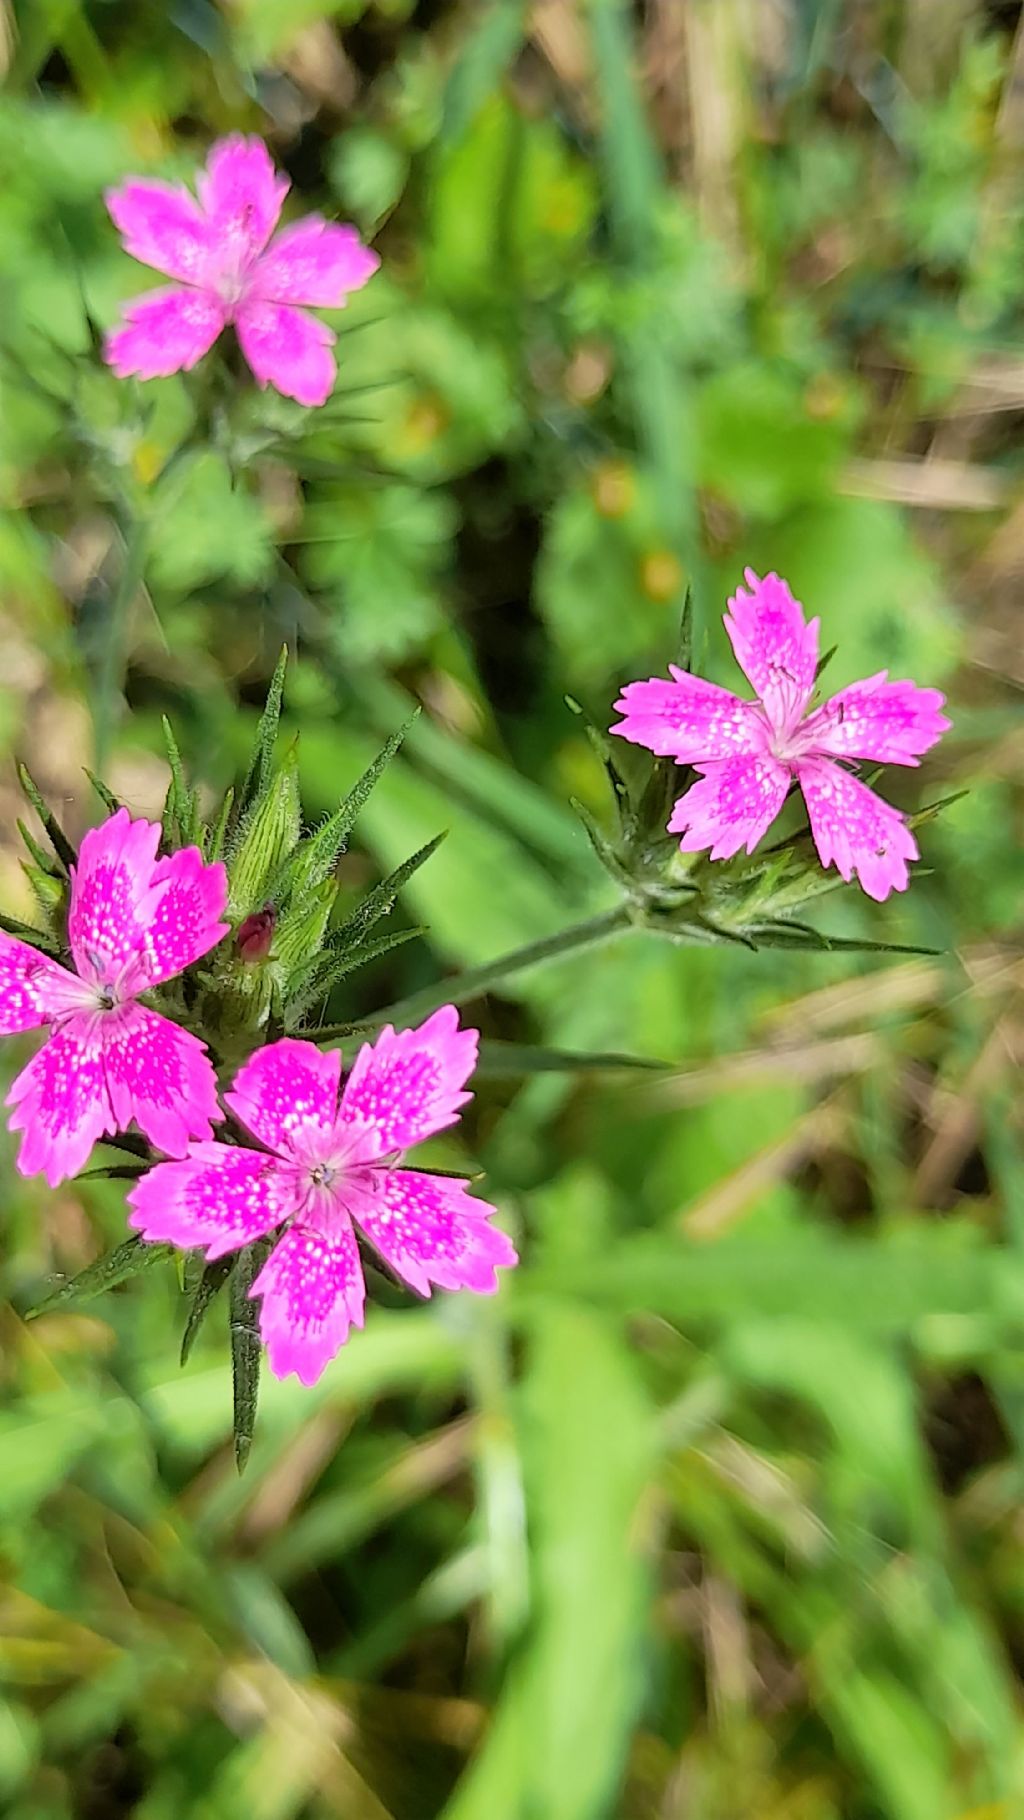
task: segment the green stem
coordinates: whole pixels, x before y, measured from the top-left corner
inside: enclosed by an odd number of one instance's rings
[[[633,917],[629,906],[623,902],[585,921],[474,968],[468,969],[458,976],[423,989],[391,1005],[360,1024],[360,1028],[374,1028],[386,1022],[408,1024],[428,1014],[444,1004],[463,1004],[502,984],[513,975],[546,961],[599,944],[632,926]]]
[[[112,600],[104,629],[96,682],[94,715],[95,759],[97,773],[102,777],[112,737],[118,694],[123,686],[129,613],[144,574],[148,525],[142,520],[133,518],[125,535],[121,572]]]

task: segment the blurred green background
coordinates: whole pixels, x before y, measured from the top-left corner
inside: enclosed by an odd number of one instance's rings
[[[641,936],[525,974],[472,1008],[489,1036],[667,1058],[671,1073],[484,1076],[447,1166],[483,1169],[524,1260],[496,1301],[442,1296],[426,1307],[377,1307],[314,1392],[266,1381],[250,1469],[234,1473],[225,1311],[216,1309],[180,1373],[181,1286],[166,1266],[87,1306],[25,1323],[18,1311],[124,1235],[119,1185],[21,1183],[4,1131],[0,1327],[0,1812],[24,1820],[992,1820],[1024,1813],[1024,1366],[1024,1184],[1017,1071],[1024,1043],[1022,635],[1017,596],[1024,559],[1024,38],[1017,4],[952,0],[9,0],[0,7],[0,505],[0,895],[8,913],[32,914],[15,847],[14,753],[26,757],[77,833],[96,815],[81,766],[96,763],[137,812],[156,810],[166,784],[158,719],[170,713],[195,775],[212,790],[235,772],[282,640],[295,649],[287,702],[311,818],[330,806],[416,701],[425,712],[365,813],[345,868],[354,893],[445,827],[450,835],[395,913],[430,932],[362,973],[331,1010],[353,1018],[613,901],[568,799],[606,813],[603,777],[565,693],[604,723],[618,684],[664,668],[695,575],[710,673],[732,681],[718,617],[745,564],[780,570],[822,623],[837,682],[887,666],[950,691],[956,727],[921,771],[886,781],[902,806],[968,792],[925,831],[910,894],[879,909],[850,890],[816,906],[819,927],[943,950],[940,958],[872,959],[674,948]],[[353,219],[383,254],[383,271],[340,317],[338,396],[318,417],[246,388],[225,420],[217,373],[126,387],[101,368],[90,335],[153,278],[123,254],[100,197],[127,172],[190,178],[214,136],[238,128],[263,134],[294,185],[289,207]],[[124,552],[138,522],[149,536],[142,587]]]

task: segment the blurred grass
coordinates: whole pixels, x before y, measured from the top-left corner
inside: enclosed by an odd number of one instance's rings
[[[950,690],[955,732],[895,789],[906,808],[954,789],[968,794],[927,830],[909,896],[881,912],[845,893],[824,901],[822,927],[943,948],[944,958],[867,964],[838,957],[672,949],[640,935],[517,976],[479,1007],[485,1035],[510,1043],[667,1057],[672,1074],[484,1076],[465,1136],[438,1143],[440,1164],[484,1166],[525,1259],[497,1301],[376,1309],[315,1391],[267,1380],[246,1479],[232,1465],[226,1311],[214,1306],[184,1372],[176,1366],[183,1303],[173,1269],[157,1269],[84,1309],[19,1318],[53,1275],[74,1272],[124,1236],[117,1183],[22,1184],[7,1134],[0,1346],[0,1809],[14,1820],[428,1820],[1007,1820],[1024,1809],[1022,1483],[1024,1177],[1017,1084],[1024,1032],[1020,581],[1024,290],[1020,8],[971,0],[652,0],[648,2],[276,0],[8,0],[2,15],[0,686],[0,897],[18,915],[32,908],[13,850],[15,751],[80,829],[94,811],[80,769],[106,743],[111,783],[140,811],[163,793],[162,712],[207,787],[235,773],[282,639],[297,647],[287,706],[311,816],[331,807],[415,701],[426,710],[363,818],[346,870],[354,890],[448,828],[397,914],[431,930],[339,991],[331,1016],[349,1020],[604,909],[610,897],[567,799],[603,813],[603,781],[565,692],[602,720],[621,681],[664,667],[687,582],[695,585],[709,670],[730,681],[717,616],[744,563],[779,568],[823,619],[837,681],[889,666]],[[378,239],[384,272],[339,320],[339,398],[310,426],[289,405],[252,395],[226,434],[215,385],[121,387],[89,357],[91,330],[147,279],[119,250],[99,193],[129,170],[188,178],[215,134],[259,130],[293,179],[293,206],[338,212]],[[140,589],[123,556],[129,526],[145,527]],[[215,440],[199,457],[175,459],[183,437],[205,422]]]

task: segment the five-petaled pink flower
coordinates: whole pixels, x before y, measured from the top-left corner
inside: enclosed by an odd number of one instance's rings
[[[25,943],[0,931],[0,1035],[50,1025],[48,1041],[13,1083],[7,1103],[16,1106],[10,1128],[24,1132],[17,1167],[26,1176],[42,1170],[51,1186],[78,1172],[101,1136],[125,1131],[133,1120],[155,1147],[171,1155],[184,1155],[191,1138],[209,1138],[219,1118],[215,1074],[202,1042],[139,1001],[139,994],[173,977],[210,950],[229,929],[222,917],[228,890],[223,866],[207,864],[194,846],[157,859],[160,825],[131,820],[123,808],[83,838],[71,880],[68,935],[74,972]]]
[[[337,369],[331,349],[337,337],[326,325],[295,306],[340,307],[350,292],[363,286],[379,265],[378,256],[361,243],[354,228],[307,216],[272,238],[290,182],[276,172],[263,141],[235,134],[214,144],[197,182],[198,203],[184,187],[138,177],[107,193],[107,206],[131,256],[178,282],[172,287],[146,293],[126,305],[123,324],[108,337],[104,356],[120,378],[136,374],[146,380],[194,367],[228,324],[234,324],[241,349],[256,379],[307,406],[322,406],[332,390]]]
[[[709,850],[711,859],[730,858],[743,846],[749,854],[778,816],[794,779],[802,790],[817,851],[824,867],[834,864],[847,882],[855,871],[865,892],[879,901],[908,885],[907,862],[918,858],[918,848],[902,816],[837,761],[860,760],[915,766],[951,723],[941,714],[943,694],[907,681],[889,681],[885,671],[845,688],[809,713],[818,664],[818,619],[808,622],[786,583],[773,573],[762,580],[749,568],[744,574],[750,591],[738,588],[724,621],[736,659],[759,698],[751,703],[706,680],[670,665],[673,680],[653,679],[627,684],[614,707],[625,717],[611,729],[621,737],[695,768],[701,778],[676,803],[667,831],[680,834],[682,852]]]
[[[472,1197],[464,1180],[397,1166],[405,1149],[458,1121],[459,1108],[472,1096],[461,1090],[475,1065],[478,1035],[473,1029],[459,1030],[456,1008],[447,1005],[414,1031],[384,1028],[374,1043],[361,1048],[339,1099],[341,1052],[322,1052],[311,1042],[286,1037],[256,1052],[239,1072],[224,1103],[264,1150],[209,1141],[190,1146],[186,1160],[156,1165],[131,1191],[131,1225],[147,1239],[203,1249],[211,1260],[286,1226],[249,1292],[262,1297],[261,1330],[272,1371],[280,1378],[294,1372],[306,1386],[314,1383],[348,1337],[350,1326],[363,1324],[364,1281],[353,1221],[393,1271],[420,1294],[429,1295],[430,1285],[488,1293],[497,1289],[495,1269],[518,1261],[512,1243],[488,1221],[496,1209]]]

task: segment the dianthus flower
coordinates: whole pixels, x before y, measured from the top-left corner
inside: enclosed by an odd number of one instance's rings
[[[193,368],[229,323],[234,325],[243,354],[257,380],[308,406],[322,406],[332,390],[337,370],[331,349],[337,337],[326,325],[295,306],[338,307],[378,269],[379,257],[361,243],[354,227],[328,223],[313,214],[287,227],[271,241],[290,182],[276,172],[263,141],[236,134],[215,143],[197,180],[198,203],[183,186],[135,177],[106,195],[108,209],[132,257],[179,282],[172,287],[143,294],[126,305],[123,324],[108,337],[104,356],[119,377],[135,375],[148,379]]]
[[[223,866],[207,864],[194,846],[157,859],[160,825],[131,820],[124,808],[84,837],[71,877],[68,930],[73,972],[13,936],[0,932],[0,1035],[50,1025],[48,1041],[13,1083],[7,1103],[16,1106],[10,1128],[24,1133],[17,1165],[23,1175],[42,1171],[52,1187],[79,1171],[99,1137],[125,1131],[133,1120],[155,1147],[172,1155],[183,1155],[191,1138],[210,1138],[213,1122],[220,1119],[214,1072],[202,1042],[138,1000],[141,993],[173,977],[210,950],[228,930],[221,920],[228,890]]]
[[[951,724],[941,713],[943,694],[907,681],[889,681],[886,670],[849,686],[809,712],[818,666],[818,618],[808,622],[786,583],[773,573],[761,579],[750,569],[744,573],[749,589],[738,588],[724,622],[736,659],[759,699],[751,703],[706,680],[670,665],[671,681],[656,678],[627,684],[615,706],[624,717],[611,732],[696,770],[701,778],[676,801],[667,831],[682,834],[682,852],[709,850],[712,860],[752,851],[779,814],[794,780],[802,792],[821,865],[834,865],[847,882],[856,873],[865,892],[879,901],[908,885],[908,862],[920,856],[904,817],[846,769],[841,761],[860,760],[913,766]]]
[[[496,1209],[470,1195],[464,1180],[398,1167],[403,1151],[457,1121],[460,1107],[472,1096],[461,1090],[476,1063],[477,1031],[459,1029],[456,1008],[447,1005],[413,1031],[384,1028],[373,1044],[361,1047],[339,1099],[342,1053],[320,1050],[311,1042],[286,1037],[259,1050],[241,1068],[224,1102],[263,1150],[215,1142],[194,1143],[183,1161],[159,1164],[140,1179],[130,1194],[130,1223],[145,1239],[204,1249],[209,1261],[285,1226],[249,1294],[262,1297],[261,1330],[271,1369],[280,1378],[292,1373],[311,1386],[345,1341],[351,1325],[362,1326],[365,1286],[353,1221],[392,1270],[418,1293],[429,1295],[430,1285],[488,1293],[496,1289],[495,1269],[518,1261],[509,1239],[488,1221]]]

